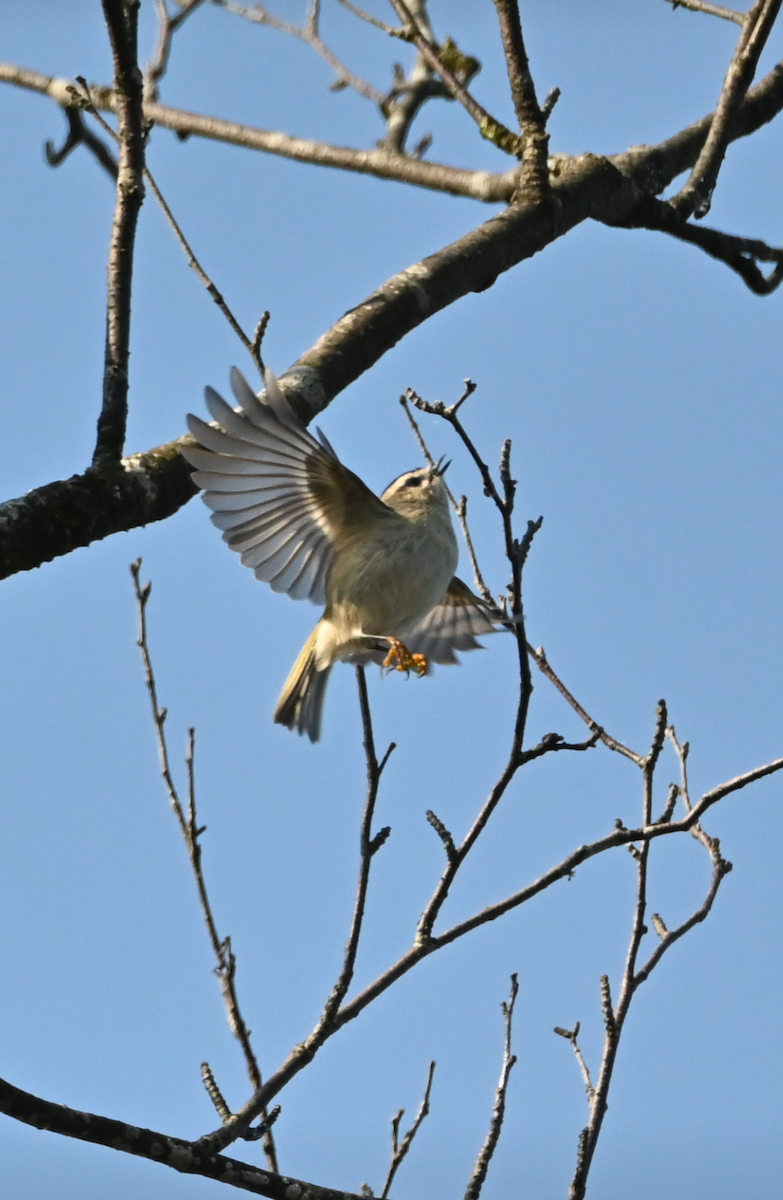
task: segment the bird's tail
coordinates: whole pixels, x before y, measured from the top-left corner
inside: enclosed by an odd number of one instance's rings
[[[296,729],[300,735],[307,734],[312,742],[317,742],[320,737],[322,710],[331,665],[319,671],[315,661],[315,647],[318,629],[317,625],[299,655],[283,687],[274,715],[274,721],[292,730]]]

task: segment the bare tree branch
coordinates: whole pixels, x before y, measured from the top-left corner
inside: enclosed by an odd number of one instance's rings
[[[53,167],[60,166],[77,146],[83,145],[91,152],[110,177],[116,183],[119,171],[118,164],[111,152],[98,137],[91,132],[85,124],[82,113],[78,108],[68,108],[63,110],[69,125],[69,132],[61,148],[57,150],[50,139],[45,143],[45,156],[49,165]]]
[[[465,1200],[477,1200],[484,1184],[489,1166],[499,1140],[505,1115],[506,1097],[511,1071],[517,1060],[512,1051],[512,1025],[514,1009],[519,989],[517,973],[511,975],[511,989],[508,1002],[501,1004],[505,1025],[504,1055],[500,1078],[497,1088],[491,1121],[487,1136],[478,1156],[465,1193]]]
[[[692,215],[702,218],[709,212],[712,196],[731,136],[734,120],[752,80],[762,51],[769,37],[780,10],[781,0],[757,0],[744,18],[738,44],[727,73],[708,136],[689,178],[678,194],[670,202],[680,216],[686,219]]]
[[[142,585],[140,581],[141,560],[137,560],[131,567],[139,621],[138,645],[141,652],[156,734],[162,774],[171,805],[183,837],[194,876],[203,916],[216,961],[215,973],[220,982],[230,1030],[238,1040],[244,1055],[250,1082],[254,1092],[258,1092],[262,1084],[260,1069],[250,1041],[250,1032],[241,1013],[236,988],[236,959],[232,949],[230,936],[222,939],[218,933],[203,873],[201,839],[205,829],[199,826],[197,816],[194,766],[195,730],[189,729],[187,762],[188,784],[188,809],[186,813],[172,775],[165,728],[167,710],[159,704],[155,676],[148,643],[146,611],[151,592],[151,582]],[[268,1131],[271,1115],[264,1110],[262,1114],[264,1126],[264,1148],[271,1170],[278,1171],[274,1140]],[[229,1111],[227,1116],[221,1113],[226,1121],[231,1115]],[[254,1130],[249,1140],[256,1140]]]
[[[150,100],[157,100],[159,92],[159,84],[168,67],[173,37],[176,31],[193,12],[203,4],[204,0],[183,0],[178,11],[171,15],[168,10],[166,0],[154,0],[159,22],[158,44],[155,53],[144,74],[145,97]]]
[[[372,858],[385,842],[391,832],[390,827],[384,827],[373,837],[372,826],[381,776],[391,754],[396,747],[392,741],[381,761],[377,760],[364,666],[356,666],[356,674],[360,704],[367,775],[367,793],[360,835],[360,870],[352,922],[340,975],[326,1003],[319,1022],[312,1036],[312,1043],[316,1047],[324,1041],[334,1024],[334,1020],[352,982],[365,910]]]
[[[162,210],[178,242],[184,251],[189,265],[194,271],[244,347],[250,354],[263,379],[264,365],[260,355],[260,347],[269,317],[268,312],[259,322],[253,342],[249,339],[231,311],[222,294],[207,274],[195,254],[147,165],[144,165],[143,174]],[[116,140],[117,136],[95,107],[86,81],[80,78],[79,83],[84,87],[84,106],[98,122],[107,134]]]
[[[191,469],[179,452],[182,439],[122,460],[114,472],[89,469],[84,474],[47,484],[0,506],[0,579],[37,566],[116,533],[140,527],[170,517],[198,492],[191,479]]]
[[[174,132],[180,137],[197,136],[281,156],[305,163],[352,171],[492,203],[502,203],[512,197],[516,178],[516,169],[502,174],[453,167],[382,150],[358,150],[276,132],[170,107],[156,102],[147,102],[144,107],[145,120]],[[45,75],[39,72],[7,63],[0,63],[0,81],[48,96],[64,108],[73,105],[73,81]],[[90,90],[96,106],[105,111],[115,111],[116,99],[110,86],[92,83]]]
[[[404,1114],[404,1110],[399,1110],[392,1122],[392,1159],[384,1186],[379,1200],[387,1200],[397,1170],[408,1153],[420,1127],[430,1110],[430,1097],[436,1064],[433,1060],[429,1066],[427,1081],[423,1098],[416,1116],[410,1128],[400,1142],[399,1137],[399,1128],[401,1120]]]
[[[97,438],[93,459],[94,468],[113,467],[120,461],[125,438],[128,403],[128,377],[133,259],[138,216],[144,197],[143,171],[144,167],[143,86],[137,59],[137,28],[139,0],[102,0],[114,61],[114,90],[118,125],[119,159],[116,203],[108,263],[108,290],[106,340],[102,409],[98,421]]]
[[[538,104],[534,82],[531,74],[523,36],[517,0],[495,0],[514,106],[522,137],[522,170],[520,174],[519,192],[547,201],[551,193],[547,158],[548,154],[549,137],[546,131],[546,118]]]
[[[318,53],[334,71],[343,86],[350,87],[380,107],[384,94],[350,70],[326,44],[320,36],[319,27],[319,7],[317,0],[311,5],[310,16],[307,25],[300,27],[275,16],[259,3],[248,5],[239,4],[234,0],[212,0],[212,3],[228,12],[241,17],[253,23],[262,24],[302,41]]]
[[[709,129],[709,116],[657,146],[633,149],[611,160],[588,155],[560,162],[553,186],[557,212],[532,203],[514,206],[442,250],[397,275],[342,318],[290,369],[284,382],[301,418],[310,420],[412,329],[465,294],[490,287],[496,278],[588,218],[619,224],[637,208],[642,190],[659,190],[695,161]],[[30,568],[113,533],[167,517],[196,493],[175,442],[121,462],[109,482],[87,474],[45,486],[0,507],[0,578]],[[774,118],[783,106],[783,67],[776,67],[746,98],[730,136],[746,136]],[[0,63],[0,80],[51,95],[66,108],[75,104],[71,83]],[[208,118],[195,118],[191,131],[221,138],[221,130]],[[110,88],[104,94],[92,86],[92,100],[109,109]],[[168,110],[174,128],[185,119],[180,110]],[[161,106],[146,106],[145,117],[157,120]],[[420,169],[432,166],[404,159],[401,166]],[[239,145],[248,127],[232,126]],[[476,172],[458,172],[465,179],[476,179]],[[381,153],[384,163],[400,157]]]
[[[695,245],[715,259],[724,263],[739,275],[754,294],[767,296],[778,287],[783,277],[783,249],[776,249],[759,240],[743,238],[704,226],[687,223],[672,205],[651,196],[644,196],[629,216],[620,225],[625,228],[640,228],[663,232],[679,240]],[[767,276],[759,269],[758,262],[775,264],[774,268]]]
[[[450,502],[458,518],[471,562],[476,587],[486,603],[494,606],[494,599],[482,576],[467,519],[468,498],[463,494],[458,503],[444,479],[444,485]],[[435,466],[435,460],[427,446],[418,423],[413,415],[406,395],[401,395],[400,401],[424,456],[430,466]],[[465,379],[465,390],[455,406],[455,411],[476,389],[476,385],[473,381]]]
[[[480,134],[508,155],[519,155],[523,149],[521,140],[488,112],[470,93],[465,82],[448,64],[443,47],[438,47],[429,36],[409,4],[402,0],[390,0],[393,8],[404,24],[411,40],[429,65],[440,77],[455,99],[459,101],[478,126]]]
[[[723,878],[731,871],[731,865],[720,856],[719,840],[708,837],[692,817],[696,809],[690,808],[683,824],[690,822],[690,830],[709,853],[713,869],[711,885],[702,905],[675,930],[669,932],[658,914],[653,915],[652,922],[661,940],[642,967],[637,965],[643,939],[648,932],[646,924],[648,865],[652,842],[648,839],[643,840],[640,848],[630,845],[637,865],[637,887],[631,935],[617,1005],[613,1008],[608,976],[601,977],[601,995],[605,1029],[604,1048],[599,1076],[595,1087],[588,1091],[590,1114],[588,1125],[580,1137],[575,1171],[568,1200],[584,1200],[588,1176],[608,1105],[608,1095],[624,1026],[635,992],[648,978],[670,946],[708,916]],[[649,828],[652,817],[652,787],[654,773],[666,736],[677,746],[676,736],[667,723],[666,704],[661,700],[656,713],[656,727],[651,748],[644,765],[643,808],[643,827]],[[687,752],[680,757],[683,767]]]
[[[682,8],[697,12],[701,12],[734,22],[742,26],[745,14],[728,8],[710,3],[706,0],[665,0],[671,4],[673,9]]]
[[[572,1030],[557,1026],[553,1029],[555,1033],[569,1041],[572,1046],[583,1080],[588,1100],[592,1100],[595,1090],[591,1080],[590,1073],[578,1042],[578,1036],[581,1026],[578,1021]]]
[[[360,1196],[280,1175],[260,1167],[215,1154],[205,1155],[195,1143],[96,1114],[78,1111],[26,1092],[0,1078],[0,1112],[30,1126],[106,1147],[162,1164],[184,1174],[201,1176],[273,1200],[293,1200],[297,1197],[313,1200],[365,1200]]]
[[[535,648],[528,644],[528,652],[544,675],[549,679],[578,715],[606,746],[635,762],[637,766],[642,767],[644,763],[643,757],[621,743],[610,735],[592,718],[575,698],[554,671],[548,661],[543,647]]]

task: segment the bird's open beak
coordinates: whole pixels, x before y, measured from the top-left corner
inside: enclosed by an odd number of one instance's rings
[[[449,460],[444,463],[445,456],[442,456],[434,468],[434,473],[439,477],[443,476],[450,465],[452,460]]]

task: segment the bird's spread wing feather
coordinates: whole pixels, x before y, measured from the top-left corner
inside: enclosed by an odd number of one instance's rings
[[[183,447],[183,455],[195,469],[194,482],[204,490],[203,499],[212,510],[212,522],[223,531],[224,540],[241,555],[242,562],[253,569],[256,577],[296,599],[306,598],[324,604],[326,583],[334,558],[334,542],[374,522],[397,516],[340,462],[327,440],[316,441],[293,413],[271,372],[266,373],[266,403],[259,399],[238,370],[232,370],[232,388],[241,408],[237,413],[211,387],[205,390],[206,403],[215,425],[189,414],[188,427],[200,445]]]
[[[455,651],[464,651],[482,648],[476,637],[494,632],[502,615],[476,596],[459,578],[453,577],[444,598],[404,638],[405,643],[412,652],[424,654],[430,662],[452,666],[458,662]]]

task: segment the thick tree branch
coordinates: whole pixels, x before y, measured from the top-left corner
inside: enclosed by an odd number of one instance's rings
[[[172,442],[145,453],[126,458],[112,471],[89,468],[84,474],[47,484],[0,506],[0,579],[30,569],[118,532],[130,530],[171,516],[198,492],[190,477],[191,469],[179,452],[180,442]]]
[[[184,1174],[201,1176],[274,1200],[364,1200],[360,1196],[279,1175],[259,1167],[215,1154],[204,1154],[194,1143],[99,1115],[75,1110],[28,1093],[0,1078],[0,1112],[40,1130],[46,1130],[160,1163]]]
[[[636,147],[611,159],[589,155],[557,161],[552,187],[554,205],[521,204],[505,210],[458,241],[398,274],[338,321],[291,369],[283,381],[302,418],[309,421],[407,334],[430,317],[468,293],[489,288],[499,276],[588,218],[616,225],[631,220],[647,192],[660,191],[695,160],[710,128],[710,116],[654,147]],[[177,443],[171,443],[119,463],[109,480],[90,472],[45,486],[0,506],[0,578],[35,566],[106,536],[170,516],[195,493],[187,468],[177,451]],[[747,96],[732,128],[732,137],[747,136],[774,118],[783,107],[783,66],[778,66]],[[0,79],[52,95],[66,108],[76,103],[71,84],[0,63]],[[403,166],[419,169],[432,165],[403,160]],[[380,153],[384,162],[399,161],[399,156]],[[146,106],[145,115],[152,116],[160,106]],[[92,99],[98,105],[97,89],[92,88]],[[476,173],[457,172],[468,179]],[[215,128],[209,136],[221,137]]]

